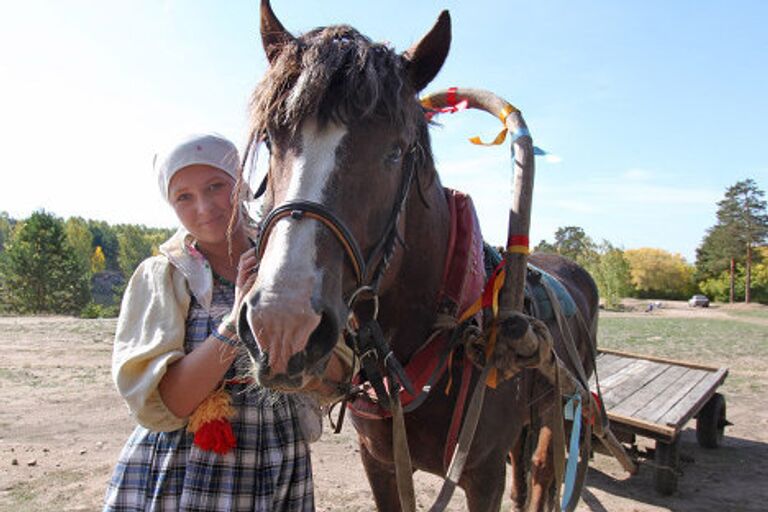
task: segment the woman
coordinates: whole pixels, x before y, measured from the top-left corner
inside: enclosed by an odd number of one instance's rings
[[[252,283],[256,261],[245,216],[234,196],[240,161],[234,144],[217,135],[197,135],[184,140],[163,159],[157,169],[161,195],[170,203],[183,227],[160,247],[159,255],[145,260],[134,273],[126,289],[117,326],[113,358],[113,377],[138,424],[122,451],[107,490],[105,510],[305,511],[314,509],[312,476],[308,444],[301,433],[295,400],[254,386],[249,378],[238,378],[237,361],[242,354],[233,323],[243,295]],[[233,209],[237,210],[228,235]]]

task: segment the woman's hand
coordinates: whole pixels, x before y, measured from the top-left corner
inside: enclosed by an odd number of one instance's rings
[[[238,266],[238,270],[235,285],[235,299],[232,311],[230,315],[230,321],[236,321],[244,298],[254,283],[257,276],[258,267],[258,263],[256,255],[255,248],[250,248],[241,255]]]

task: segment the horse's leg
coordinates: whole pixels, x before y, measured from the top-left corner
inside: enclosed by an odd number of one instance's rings
[[[498,457],[494,454],[472,471],[466,472],[462,477],[460,483],[465,492],[469,512],[496,512],[500,510],[504,489],[506,469],[504,455]]]
[[[511,482],[510,497],[513,503],[515,511],[523,511],[527,497],[527,485],[524,458],[526,438],[528,434],[528,429],[526,426],[522,431],[509,454],[511,466]]]
[[[530,481],[528,510],[539,512],[552,509],[553,505],[552,499],[554,479],[554,464],[552,448],[553,444],[553,416],[549,411],[542,414],[540,427],[538,431],[538,437],[534,451],[531,458],[530,475]]]
[[[375,458],[366,447],[362,441],[359,445],[363,464],[369,484],[372,490],[377,509],[382,512],[400,512],[401,510],[395,474],[395,469],[394,464],[383,463]]]

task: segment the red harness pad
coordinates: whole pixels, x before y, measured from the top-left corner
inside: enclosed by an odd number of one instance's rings
[[[442,287],[438,295],[438,313],[451,315],[456,317],[473,303],[482,292],[485,278],[482,238],[477,217],[471,198],[466,194],[446,188],[445,190],[450,212],[450,232]],[[445,360],[441,365],[441,356],[447,344],[446,334],[434,338],[431,342],[419,349],[405,366],[405,371],[414,386],[415,391],[420,394],[432,375],[437,372],[432,381],[437,383],[446,369]],[[391,413],[379,405],[374,390],[369,388],[367,395],[360,396],[348,403],[349,410],[357,416],[369,419],[382,419],[390,417]],[[403,390],[400,399],[405,409],[417,398]],[[353,383],[360,384],[358,375]],[[385,378],[385,387],[389,384]]]

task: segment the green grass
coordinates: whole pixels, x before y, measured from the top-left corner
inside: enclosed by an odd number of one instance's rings
[[[762,308],[760,309],[752,309],[742,310],[734,309],[726,311],[729,316],[742,317],[768,319],[768,308]]]
[[[765,361],[768,357],[768,327],[734,320],[685,318],[604,317],[600,319],[598,333],[598,346],[632,352],[710,363],[720,366],[727,366],[729,360],[747,358]]]
[[[598,331],[598,347],[607,348],[645,355],[663,357],[730,369],[724,388],[726,392],[732,395],[752,396],[756,393],[764,393],[768,385],[768,327],[740,320],[687,318],[633,317],[612,317],[606,316],[600,319]]]

